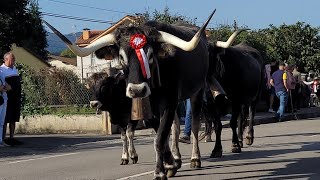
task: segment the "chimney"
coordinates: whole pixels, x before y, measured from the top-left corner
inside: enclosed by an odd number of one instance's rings
[[[86,40],[90,38],[90,29],[86,28],[84,29],[83,30],[83,39]]]

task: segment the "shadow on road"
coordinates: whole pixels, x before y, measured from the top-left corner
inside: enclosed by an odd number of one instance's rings
[[[320,157],[318,154],[320,149],[320,141],[316,142],[312,142],[286,143],[277,144],[276,146],[283,147],[290,145],[301,145],[301,148],[293,149],[265,150],[248,152],[244,151],[240,154],[231,154],[227,155],[220,159],[204,158],[204,161],[214,162],[218,165],[205,166],[200,169],[195,170],[193,169],[184,170],[180,170],[176,177],[190,177],[199,176],[218,175],[238,174],[242,176],[238,178],[229,178],[232,179],[292,179],[298,178],[319,179],[320,175],[319,167]],[[291,159],[285,158],[285,154],[297,153],[302,152],[314,153],[313,157],[299,158],[293,158]],[[239,171],[239,167],[248,166],[254,167],[258,167],[263,164],[270,164],[270,168],[266,169],[251,170],[243,171]],[[198,171],[200,172],[190,175],[181,175],[180,172],[187,172],[190,171]],[[277,163],[283,163],[288,164],[283,168],[278,168],[272,165]],[[215,170],[220,168],[230,168],[226,171],[222,172],[214,172]],[[259,176],[255,175],[241,175],[248,173],[256,173],[261,172]],[[237,163],[236,159],[237,160],[247,160],[250,162],[241,163]],[[268,144],[263,146],[269,147],[271,145]],[[214,173],[209,173],[211,169]],[[313,133],[307,133],[309,135]]]

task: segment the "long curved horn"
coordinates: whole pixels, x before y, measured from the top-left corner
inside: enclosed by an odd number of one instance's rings
[[[81,48],[76,45],[72,43],[62,34],[56,29],[47,22],[43,20],[46,25],[67,45],[72,52],[81,57],[83,57],[87,56],[97,50],[101,48],[115,43],[115,38],[113,34],[108,34],[99,39],[91,44],[83,48]]]
[[[169,33],[161,31],[158,31],[160,34],[161,35],[159,39],[158,40],[159,42],[163,42],[168,43],[181,49],[185,51],[191,51],[196,48],[200,40],[201,35],[203,34],[206,27],[214,14],[216,10],[216,8],[212,13],[207,20],[199,30],[189,42],[183,40]]]
[[[238,35],[242,32],[250,29],[241,29],[236,31],[229,37],[229,39],[225,42],[221,41],[217,41],[216,44],[217,47],[227,48],[231,46],[235,39],[237,35]]]

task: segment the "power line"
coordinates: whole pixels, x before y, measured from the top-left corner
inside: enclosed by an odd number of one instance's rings
[[[57,0],[47,0],[49,1],[57,3],[66,4],[75,6],[89,8],[99,10],[107,11],[116,13],[131,14],[133,13],[130,13],[122,11],[113,10],[102,8],[90,6],[85,5],[77,4],[66,2],[61,1]]]
[[[55,17],[60,18],[70,19],[74,20],[85,21],[98,23],[113,24],[113,21],[107,21],[94,19],[79,17],[66,15],[60,14],[50,13],[46,12],[42,12],[42,15],[47,16]]]

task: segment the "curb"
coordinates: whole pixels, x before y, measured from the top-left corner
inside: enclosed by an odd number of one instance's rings
[[[298,112],[294,114],[288,113],[284,115],[284,120],[280,122],[282,122],[294,120],[299,120],[303,119],[320,117],[320,108],[318,107],[314,107],[316,108],[307,108],[302,111],[306,111],[304,112]],[[269,114],[265,116],[267,116],[268,117],[256,118],[254,122],[254,126],[264,124],[274,123],[278,123],[279,121]],[[152,129],[142,129],[140,130],[136,130],[135,133],[138,136],[147,135],[151,135],[155,134],[154,130]],[[225,128],[230,128],[230,125],[229,120],[224,119],[223,121],[222,119],[222,127]],[[205,126],[201,125],[200,131],[204,131],[204,127]],[[182,131],[183,129],[184,125],[181,125],[180,127]],[[256,115],[256,117],[258,113],[259,114],[258,112]]]

